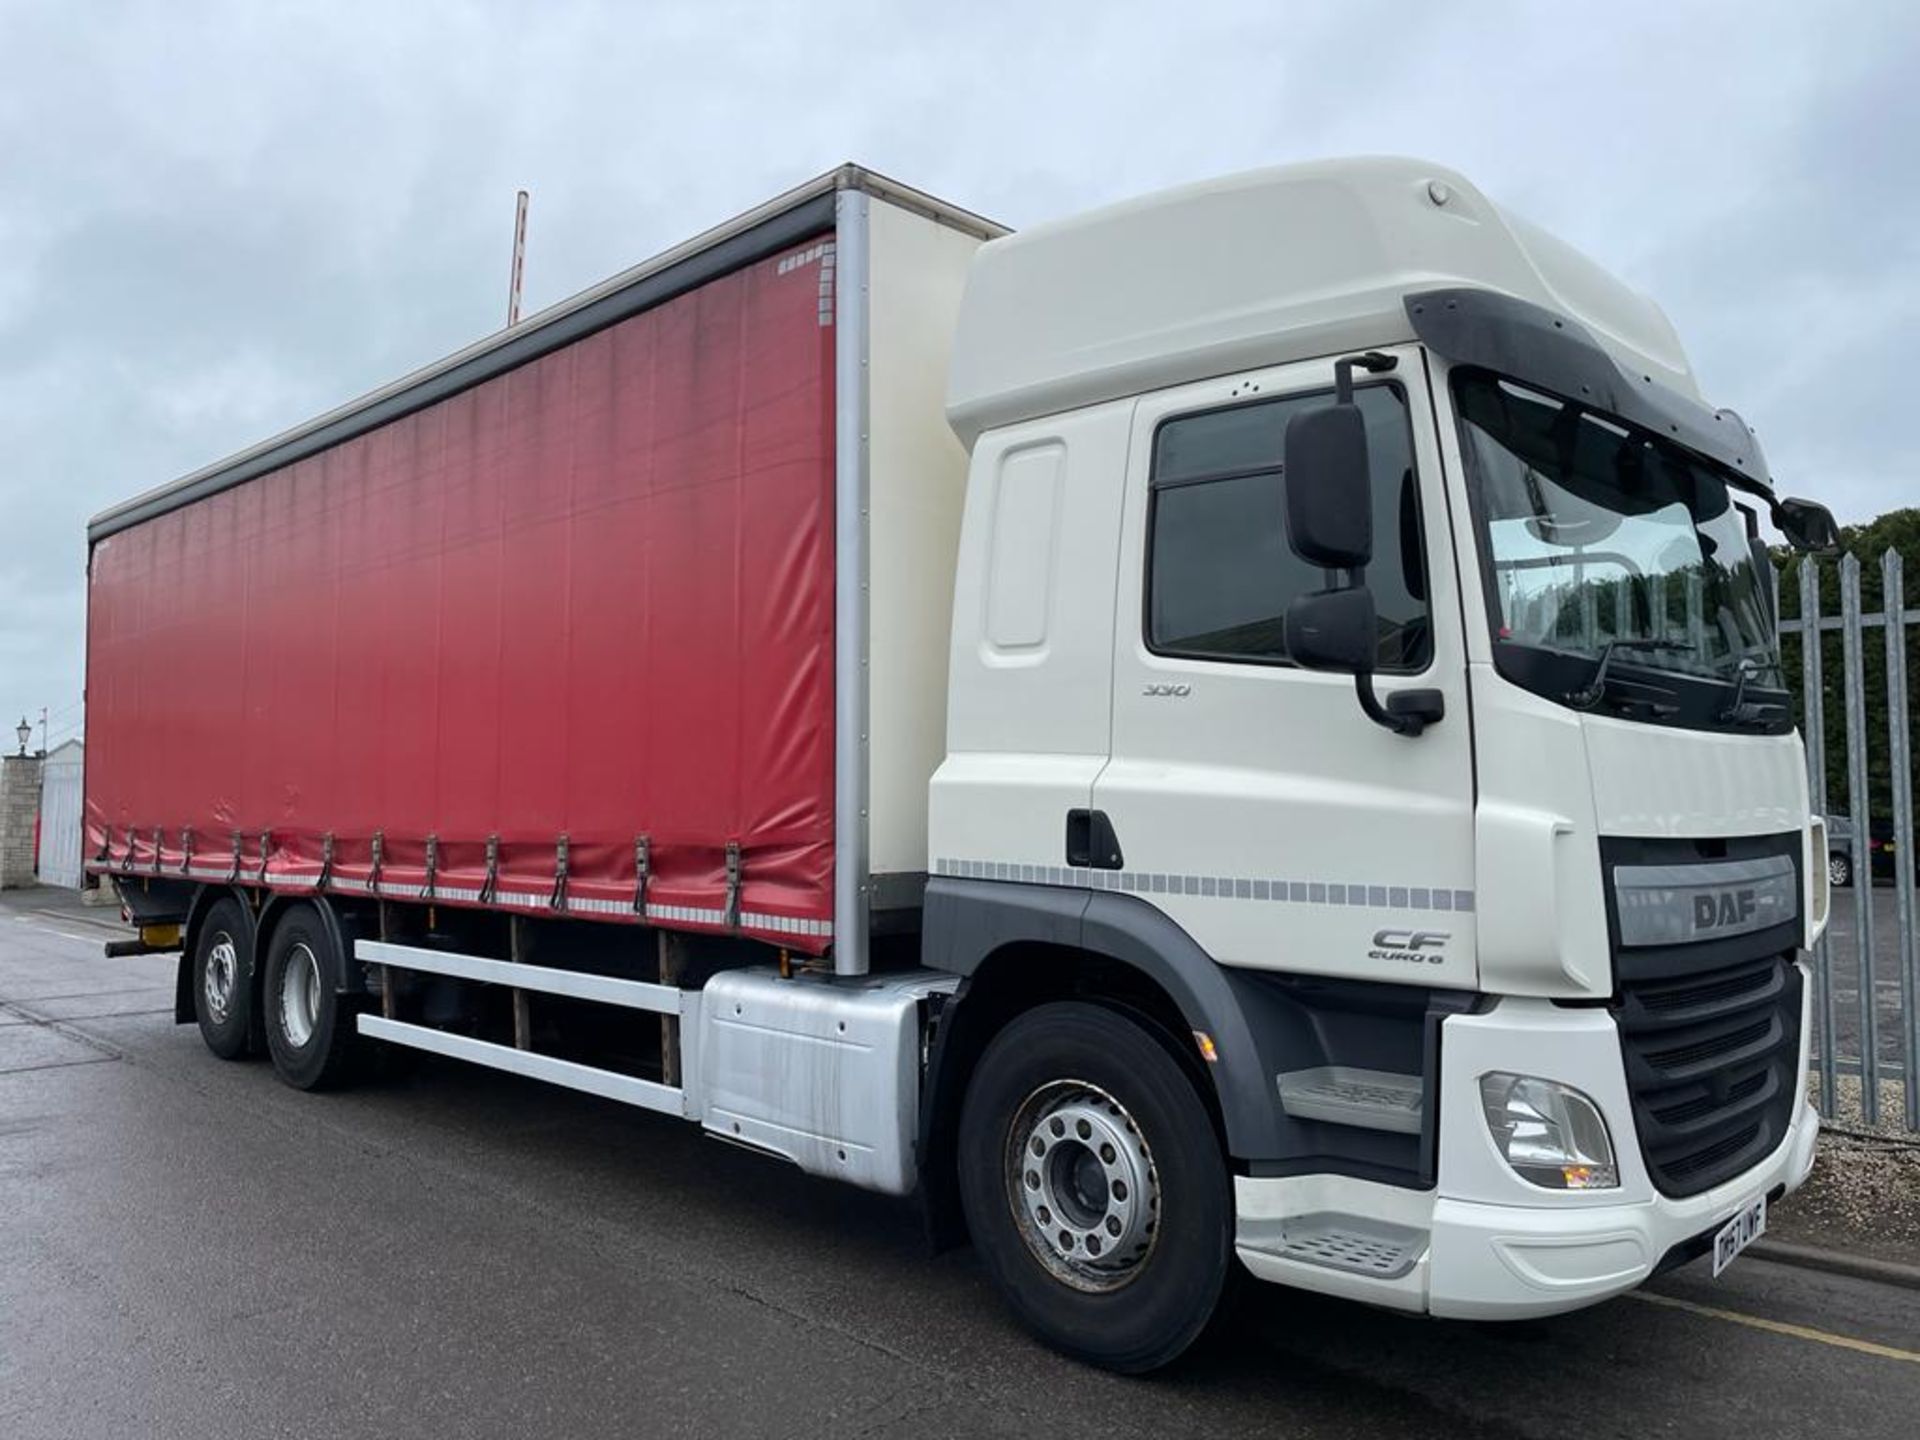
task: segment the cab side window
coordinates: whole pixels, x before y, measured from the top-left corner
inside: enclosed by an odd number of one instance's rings
[[[1282,459],[1286,426],[1296,414],[1332,402],[1331,391],[1249,403],[1169,419],[1156,432],[1151,482],[1146,616],[1148,645],[1157,653],[1198,659],[1287,664],[1284,630],[1285,611],[1296,597],[1328,587],[1327,573],[1295,556],[1285,536]],[[1373,384],[1354,391],[1369,433],[1375,552],[1365,576],[1375,596],[1379,624],[1378,667],[1386,672],[1424,669],[1432,654],[1426,576],[1406,397],[1392,384]]]

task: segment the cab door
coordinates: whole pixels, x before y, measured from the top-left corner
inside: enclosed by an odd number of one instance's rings
[[[1093,884],[1135,895],[1166,912],[1221,964],[1432,985],[1474,985],[1473,756],[1455,555],[1420,350],[1403,346],[1394,369],[1355,386],[1369,438],[1375,555],[1366,575],[1380,614],[1377,690],[1437,689],[1445,717],[1412,738],[1372,723],[1357,704],[1352,676],[1304,671],[1287,660],[1283,619],[1291,598],[1327,586],[1326,574],[1292,555],[1285,533],[1281,459],[1289,418],[1334,399],[1333,357],[1165,391],[1137,402],[1124,497],[1114,645],[1111,756],[1093,786],[1094,833]]]

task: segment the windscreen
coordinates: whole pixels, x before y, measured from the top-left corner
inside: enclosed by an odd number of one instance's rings
[[[1743,672],[1754,686],[1780,684],[1768,590],[1771,580],[1754,562],[1744,515],[1716,467],[1696,455],[1603,416],[1483,372],[1462,372],[1453,385],[1474,481],[1498,643],[1601,659],[1611,642],[1664,641],[1664,647],[1622,649],[1614,661],[1732,682]]]

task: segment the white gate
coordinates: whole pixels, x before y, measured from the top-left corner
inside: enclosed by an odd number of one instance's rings
[[[75,741],[56,748],[45,760],[42,779],[38,865],[38,877],[43,884],[79,889],[82,881],[82,780],[83,748]]]

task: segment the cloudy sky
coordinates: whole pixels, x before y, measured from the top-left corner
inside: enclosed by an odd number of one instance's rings
[[[1739,408],[1760,433],[1777,476],[1853,521],[1920,499],[1920,446],[1898,345],[1920,334],[1920,7],[1905,3],[1565,4],[1253,3],[684,3],[446,0],[120,4],[104,0],[0,1],[0,719],[49,708],[54,742],[81,724],[84,521],[98,509],[255,441],[475,339],[501,323],[514,189],[532,189],[527,308],[552,302],[838,162],[852,158],[1016,226],[1176,182],[1259,165],[1345,153],[1411,153],[1447,163],[1659,298],[1678,326],[1710,399]]]

